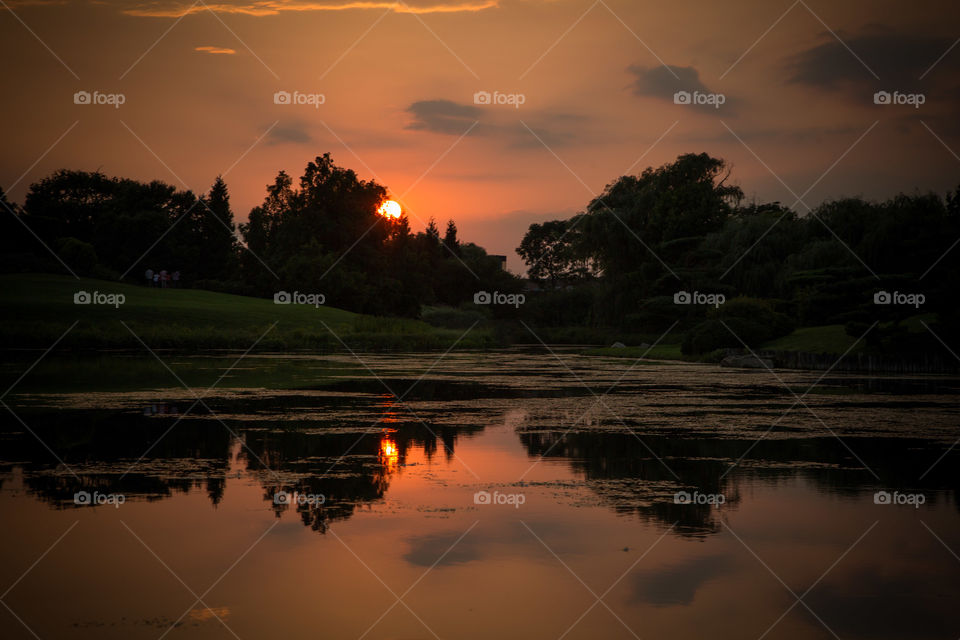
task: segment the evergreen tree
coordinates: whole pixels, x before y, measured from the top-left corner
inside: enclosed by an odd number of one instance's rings
[[[198,216],[196,236],[199,244],[200,259],[197,265],[201,272],[196,274],[189,274],[193,279],[230,279],[235,269],[237,242],[235,236],[235,227],[233,215],[230,206],[228,188],[222,177],[218,175],[209,193],[195,210]]]
[[[440,237],[439,230],[436,223],[434,218],[431,217],[427,226],[426,231],[426,235],[428,240],[432,246],[437,246],[440,242]]]
[[[448,222],[443,242],[446,247],[454,254],[459,255],[460,249],[459,241],[457,237],[457,228],[454,221],[451,218]]]

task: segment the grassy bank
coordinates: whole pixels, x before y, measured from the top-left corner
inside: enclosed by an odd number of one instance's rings
[[[800,328],[788,335],[768,342],[759,347],[756,351],[796,351],[814,353],[842,354],[855,343],[855,338],[847,335],[842,325],[828,325],[826,326]],[[700,361],[717,361],[717,354],[703,354],[699,356],[682,355],[680,344],[659,344],[648,352],[645,358],[650,359],[682,360],[695,362]],[[636,346],[628,346],[620,349],[610,347],[585,350],[584,355],[590,355],[631,358],[635,359],[643,356],[648,348]],[[863,348],[862,343],[851,352],[855,353]]]
[[[189,289],[155,289],[107,281],[46,274],[0,274],[0,301],[5,317],[0,330],[0,347],[47,348],[76,321],[76,325],[63,339],[61,346],[76,348],[144,348],[137,337],[152,348],[177,349],[248,349],[258,340],[256,351],[325,350],[343,350],[341,340],[352,349],[373,350],[413,350],[446,349],[462,334],[462,330],[438,328],[416,320],[367,316],[325,306],[279,305],[271,300]],[[74,297],[78,291],[124,296],[123,304],[75,304]],[[460,345],[474,348],[492,346],[490,333],[479,328],[469,332]]]
[[[764,344],[761,348],[765,350],[778,351],[798,351],[816,353],[842,354],[854,344],[856,339],[846,333],[843,325],[828,325],[824,326],[800,328],[787,335]]]
[[[681,353],[680,344],[659,344],[651,348],[647,347],[631,346],[620,348],[607,347],[587,349],[581,352],[585,355],[632,358],[637,359],[642,357],[652,360],[697,360],[694,358],[685,356]]]
[[[809,354],[822,354],[839,356],[845,353],[854,355],[866,353],[866,343],[846,333],[844,325],[835,324],[821,326],[800,328],[785,336],[767,342],[754,349],[758,352],[797,352]],[[655,347],[648,352],[645,358],[709,362],[718,362],[720,351],[696,356],[682,355],[679,344],[663,344]],[[618,357],[637,359],[644,355],[646,348],[635,346],[629,346],[619,349],[610,347],[590,349],[581,352],[587,355]],[[929,323],[936,321],[934,314],[921,314],[904,320],[903,326],[908,334],[923,334],[926,330],[921,321]]]

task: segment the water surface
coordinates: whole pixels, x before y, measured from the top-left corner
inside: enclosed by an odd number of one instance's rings
[[[582,357],[571,352],[511,350],[489,353],[335,356],[160,355],[170,370],[153,358],[124,354],[47,358],[17,382],[34,358],[4,364],[9,409],[0,422],[0,594],[3,638],[474,638],[956,638],[960,633],[955,604],[960,596],[960,506],[957,490],[958,379],[939,377],[892,378],[785,371],[734,371],[713,366]],[[905,504],[876,504],[878,490]],[[77,494],[104,501],[101,505],[77,504]]]

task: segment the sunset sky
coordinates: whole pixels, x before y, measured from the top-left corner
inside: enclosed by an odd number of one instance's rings
[[[430,217],[457,220],[462,237],[509,256],[512,270],[522,270],[514,250],[530,222],[572,216],[616,177],[668,162],[681,153],[704,151],[732,162],[732,179],[752,198],[810,205],[849,194],[881,199],[900,191],[948,191],[960,182],[960,24],[950,2],[758,2],[722,3],[615,0],[429,0],[404,3],[327,0],[113,1],[0,0],[0,50],[5,91],[0,185],[19,203],[31,182],[61,167],[97,171],[206,191],[218,174],[225,174],[238,222],[244,220],[280,168],[297,178],[308,161],[327,151],[363,178],[376,178],[406,207],[415,231]],[[676,91],[724,94],[722,106],[674,104]],[[874,104],[876,91],[922,94],[922,104]],[[75,104],[74,93],[123,94],[123,104]],[[510,104],[474,104],[476,92],[508,94]],[[307,94],[303,104],[275,104],[276,92]]]

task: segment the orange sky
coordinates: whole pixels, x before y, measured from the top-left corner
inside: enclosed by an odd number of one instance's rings
[[[811,204],[848,194],[879,198],[904,190],[945,191],[960,182],[960,104],[958,27],[945,1],[907,7],[903,2],[746,2],[736,3],[534,0],[427,0],[408,3],[280,0],[197,3],[162,0],[138,2],[9,1],[0,10],[5,153],[0,161],[0,184],[20,203],[30,182],[65,166],[207,190],[218,173],[225,173],[239,221],[263,198],[264,187],[282,167],[297,177],[309,159],[330,150],[336,162],[383,183],[408,209],[415,230],[429,217],[456,219],[463,237],[510,256],[510,267],[521,270],[513,251],[529,222],[572,215],[618,175],[671,161],[680,153],[705,151],[729,160],[748,197]],[[677,90],[724,95],[723,106],[674,104]],[[921,106],[873,104],[875,91],[924,95]],[[123,94],[123,105],[73,103],[77,91]],[[522,95],[503,104],[474,104],[475,92]],[[298,104],[275,104],[277,91],[324,96]]]

